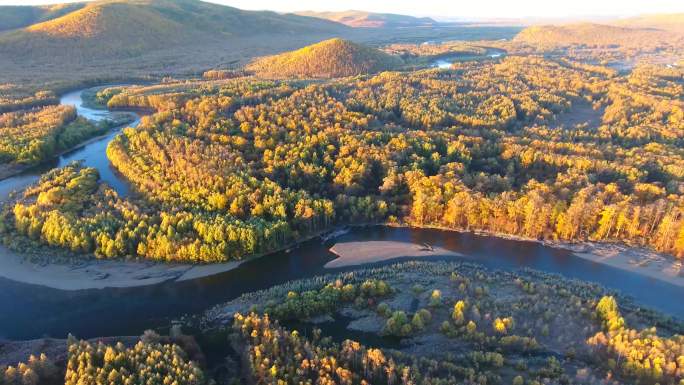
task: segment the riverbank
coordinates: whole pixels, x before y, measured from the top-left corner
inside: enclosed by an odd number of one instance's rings
[[[562,248],[570,250],[578,257],[598,263],[628,271],[679,286],[684,288],[684,263],[670,256],[647,249],[619,244],[604,244],[592,242],[584,242],[573,244],[562,243],[546,244],[550,246]]]
[[[120,288],[153,285],[169,281],[184,281],[222,273],[236,268],[242,263],[238,261],[208,265],[172,264],[118,260],[108,260],[86,259],[61,260],[57,262],[34,262],[23,256],[17,254],[6,247],[0,245],[0,277],[19,282],[68,291],[91,289]]]
[[[322,236],[331,231],[322,231],[283,245],[279,248],[265,253],[256,254],[243,260],[211,264],[195,264],[167,263],[151,261],[106,260],[82,258],[65,259],[61,258],[56,261],[47,256],[36,257],[35,261],[25,256],[20,255],[4,246],[0,245],[0,277],[14,281],[68,291],[93,289],[138,287],[159,284],[165,282],[182,282],[212,276],[234,270],[244,263],[276,253],[296,248],[299,244]]]
[[[11,177],[19,174],[37,165],[25,165],[14,163],[7,163],[5,164],[0,164],[0,181]]]
[[[238,268],[243,263],[295,247],[302,243],[329,232],[320,232],[283,246],[277,250],[252,256],[244,260],[208,265],[170,264],[148,261],[77,259],[54,262],[46,258],[39,258],[37,263],[0,245],[0,276],[15,281],[69,291],[91,289],[138,287],[168,282],[182,282],[219,274]],[[578,257],[679,286],[684,288],[684,265],[672,257],[646,249],[617,244],[584,242],[576,243],[542,241],[502,234],[478,233],[476,235],[489,236],[536,243],[551,247],[569,250]],[[469,256],[440,247],[416,243],[395,241],[354,241],[337,243],[328,250],[339,257],[323,265],[327,269],[331,269],[375,263],[404,258],[445,257],[458,257],[467,258]],[[439,229],[444,231],[461,232],[453,229]],[[393,224],[390,227],[410,227]]]
[[[36,262],[16,253],[4,246],[0,246],[0,276],[14,281],[64,290],[75,290],[111,288],[115,288],[150,285],[179,278],[193,266],[176,266],[147,263],[120,261],[77,259],[69,261],[50,262],[44,261]]]
[[[517,241],[537,243],[545,246],[568,250],[577,256],[583,259],[617,268],[672,284],[684,288],[684,261],[678,260],[673,256],[657,252],[646,248],[613,242],[592,242],[586,241],[570,242],[541,240],[510,234],[480,231],[468,231],[437,226],[413,226],[396,223],[382,224],[389,227],[425,229],[431,229],[444,231],[475,234],[481,236],[488,236]],[[384,260],[403,257],[399,253],[392,257],[388,257]]]
[[[116,124],[99,135],[91,137],[68,148],[59,151],[55,153],[48,158],[38,163],[32,164],[26,164],[8,163],[0,165],[0,182],[6,179],[18,176],[33,169],[50,164],[58,159],[62,156],[78,150],[90,144],[103,139],[114,133],[116,133],[124,128],[136,123],[139,119],[139,117],[131,113],[121,112],[121,116],[122,116]],[[127,115],[130,117],[123,120],[123,115]]]

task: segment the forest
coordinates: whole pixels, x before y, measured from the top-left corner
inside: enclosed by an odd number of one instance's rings
[[[627,300],[618,300],[598,286],[535,272],[514,273],[488,270],[472,264],[408,262],[379,268],[340,274],[327,281],[316,279],[294,282],[249,294],[207,312],[208,326],[232,321],[231,345],[248,369],[241,379],[258,384],[282,383],[377,384],[579,384],[678,384],[683,374],[681,325],[637,308]],[[351,317],[346,329],[353,338],[330,325],[339,317]],[[390,290],[372,292],[373,283],[381,282]],[[628,323],[659,325],[642,329],[629,328]],[[291,324],[290,318],[297,318],[301,323]],[[302,314],[296,308],[312,310]],[[370,340],[369,333],[381,336]],[[396,344],[397,338],[407,343]]]
[[[0,194],[0,341],[0,385],[684,385],[684,325],[680,307],[684,264],[684,14],[647,15],[548,25],[538,20],[495,19],[467,19],[464,13],[423,18],[361,11],[293,13],[235,8],[201,0],[99,0],[46,6],[0,6]]]
[[[399,58],[369,47],[346,40],[336,38],[323,41],[294,51],[257,59],[247,65],[246,70],[252,72],[260,77],[273,78],[303,77],[308,78],[322,78],[341,77],[372,73],[399,68],[404,63]]]
[[[464,262],[421,262],[413,261],[293,281],[247,294],[196,315],[173,322],[166,335],[148,329],[141,337],[112,337],[82,341],[70,335],[64,342],[65,354],[30,356],[26,362],[0,367],[0,385],[75,384],[265,384],[353,384],[428,385],[463,384],[482,385],[601,384],[678,385],[684,377],[684,361],[682,357],[684,324],[659,313],[643,309],[627,298],[612,293],[598,285],[531,270],[517,271],[489,270],[481,265]]]
[[[104,89],[96,97],[111,108],[137,107],[156,110],[134,129],[126,129],[110,143],[106,153],[112,164],[129,181],[137,194],[123,198],[98,180],[97,172],[74,164],[47,174],[3,213],[4,240],[11,245],[27,245],[21,239],[103,257],[137,257],[168,261],[219,262],[262,254],[341,224],[393,223],[517,235],[525,238],[564,241],[615,241],[644,246],[680,257],[684,256],[683,177],[684,103],[681,99],[683,70],[644,64],[625,76],[605,67],[561,60],[514,56],[480,63],[456,63],[451,69],[392,72],[319,82],[241,78]]]
[[[52,91],[42,90],[31,92],[21,87],[11,84],[0,85],[0,113],[10,112],[12,111],[57,104],[58,100],[57,96]]]
[[[104,122],[95,124],[82,117],[77,117],[75,107],[60,105],[56,106],[38,107],[33,109],[16,111],[0,114],[0,164],[34,165],[43,162],[68,149],[92,137],[103,134],[116,122]]]
[[[128,341],[124,342],[106,343],[102,341],[78,340],[70,334],[65,342],[66,358],[54,360],[43,353],[38,357],[32,355],[26,362],[21,362],[16,365],[0,366],[0,385],[92,385],[103,384],[120,385],[143,384],[176,384],[203,385],[207,383],[205,376],[199,365],[203,358],[195,340],[191,337],[176,333],[172,336],[161,336],[152,330],[148,330],[139,338],[135,338],[135,342]]]

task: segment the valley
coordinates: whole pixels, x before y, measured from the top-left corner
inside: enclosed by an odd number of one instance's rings
[[[0,282],[0,329],[0,385],[69,384],[426,384],[680,384],[684,379],[684,309],[678,300],[684,292],[684,39],[677,14],[555,24],[453,21],[385,12],[251,11],[197,0],[98,0],[93,2],[38,6],[0,6]]]

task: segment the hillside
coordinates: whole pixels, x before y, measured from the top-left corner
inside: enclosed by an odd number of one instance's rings
[[[320,18],[344,24],[348,26],[357,28],[361,27],[374,28],[388,27],[388,28],[421,26],[437,24],[433,19],[425,17],[421,18],[405,15],[382,13],[375,13],[353,10],[341,12],[316,12],[310,11],[298,12],[297,15]]]
[[[341,39],[336,38],[320,42],[294,51],[262,58],[255,60],[247,66],[247,70],[252,71],[258,76],[273,78],[290,77],[329,78],[351,76],[362,74],[373,73],[396,68],[402,64],[401,59],[372,48]]]
[[[350,28],[330,21],[295,15],[285,15],[263,11],[247,11],[197,0],[102,0],[86,4],[58,17],[0,33],[0,82],[47,82],[56,79],[73,82],[88,79],[100,82],[104,79],[125,78],[150,74],[196,73],[223,63],[230,65],[258,56],[271,54],[298,47],[343,33]],[[30,18],[14,21],[21,24]]]
[[[615,24],[622,26],[636,28],[649,28],[658,29],[675,33],[684,34],[684,13],[677,14],[660,14],[646,15],[618,20]]]
[[[45,6],[0,6],[0,31],[25,27],[36,23],[53,19],[59,17],[83,7],[85,3],[72,3],[70,4],[61,4]]]
[[[57,56],[92,58],[130,56],[140,53],[187,44],[202,44],[220,41],[226,38],[268,34],[291,35],[297,34],[338,32],[343,26],[331,22],[294,15],[281,15],[270,12],[253,12],[192,0],[106,0],[94,2],[54,19],[30,25],[21,30],[6,32],[0,36],[0,52],[34,58],[40,56],[53,58]]]
[[[644,48],[673,41],[674,37],[670,33],[646,28],[631,28],[589,23],[581,23],[583,24],[532,26],[523,30],[514,38],[515,42],[544,47],[558,47],[583,45],[589,47],[608,47],[615,46]]]

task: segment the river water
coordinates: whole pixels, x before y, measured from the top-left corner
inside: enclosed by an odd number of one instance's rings
[[[81,160],[87,166],[97,168],[101,178],[111,186],[121,195],[126,195],[129,191],[128,184],[121,180],[111,166],[106,156],[106,148],[111,139],[119,133],[121,129],[117,129],[83,146],[67,152],[59,157],[14,176],[0,181],[0,201],[5,201],[11,192],[18,191],[31,184],[36,182],[43,173],[55,167],[62,167],[73,161]],[[84,107],[81,96],[83,89],[65,94],[60,99],[61,104],[74,106],[79,116],[98,122],[112,117],[113,113],[106,110],[98,110]],[[138,113],[125,111],[120,113],[128,113],[134,116],[135,120],[126,126],[136,127],[140,120]]]
[[[304,243],[290,252],[280,252],[247,262],[234,270],[216,275],[183,282],[169,282],[145,287],[64,291],[0,279],[0,338],[27,339],[47,336],[63,338],[70,332],[81,338],[114,335],[140,335],[145,329],[167,326],[169,320],[187,314],[200,312],[216,304],[230,300],[244,293],[266,288],[295,279],[307,278],[325,273],[352,269],[325,270],[323,265],[336,257],[327,250],[333,243],[315,239]],[[615,268],[582,259],[568,251],[549,247],[534,242],[516,241],[487,236],[427,229],[392,228],[380,226],[355,229],[334,241],[371,241],[386,240],[419,243],[425,242],[463,254],[466,258],[434,256],[430,259],[443,259],[476,261],[494,269],[514,270],[526,267],[598,283],[633,297],[637,302],[680,318],[684,318],[684,308],[681,304],[684,288]],[[0,182],[0,191],[19,189],[37,179],[40,174],[51,167],[60,166],[74,160],[84,160],[86,165],[98,168],[101,176],[121,193],[128,192],[127,184],[111,169],[105,153],[106,145],[119,131],[114,132],[62,157],[50,164]],[[104,119],[107,113],[83,107],[78,92],[65,95],[61,101],[76,106],[82,116]]]
[[[442,69],[449,69],[454,62],[458,62],[478,60],[491,59],[495,59],[500,58],[506,55],[506,51],[499,49],[487,48],[485,53],[481,55],[473,54],[462,54],[458,55],[446,56],[439,58],[434,61],[431,66]]]

